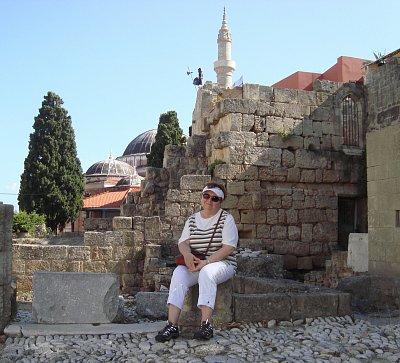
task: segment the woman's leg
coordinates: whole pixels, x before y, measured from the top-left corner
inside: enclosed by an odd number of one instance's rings
[[[232,266],[227,264],[223,262],[216,262],[205,266],[200,270],[198,281],[199,287],[199,293],[198,306],[201,311],[202,317],[203,322],[210,318],[214,309],[215,302],[217,290],[217,285],[226,281],[233,277],[235,274],[235,270]]]
[[[168,307],[168,321],[174,325],[177,325],[186,294],[189,288],[190,287],[196,284],[198,280],[199,272],[193,273],[188,270],[186,266],[179,265],[181,266],[177,266],[173,273],[170,286],[169,292],[169,296],[167,301]]]

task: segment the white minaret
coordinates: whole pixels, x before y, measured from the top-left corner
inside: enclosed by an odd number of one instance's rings
[[[232,88],[232,75],[236,68],[236,64],[231,58],[231,35],[227,24],[225,10],[225,6],[223,16],[222,25],[219,31],[217,42],[218,44],[218,60],[214,62],[214,70],[217,75],[217,84],[222,88]]]

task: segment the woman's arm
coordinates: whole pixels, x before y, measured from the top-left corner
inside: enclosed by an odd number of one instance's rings
[[[178,244],[179,252],[183,255],[187,268],[192,272],[196,271],[196,265],[200,260],[194,256],[191,252],[190,244],[190,240],[188,239],[184,241],[183,241]]]
[[[235,248],[231,246],[227,245],[222,245],[222,247],[218,250],[213,253],[207,260],[201,260],[195,261],[195,269],[192,271],[198,271],[202,269],[205,266],[210,263],[217,262],[222,260],[230,255],[231,255]]]

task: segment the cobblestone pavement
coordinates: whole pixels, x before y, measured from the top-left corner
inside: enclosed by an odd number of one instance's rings
[[[27,362],[88,362],[92,363],[103,362],[164,362],[189,363],[204,362],[214,363],[257,362],[369,362],[375,363],[400,362],[400,324],[374,325],[367,321],[345,317],[310,319],[304,321],[276,323],[270,320],[267,327],[260,323],[250,324],[237,324],[225,329],[215,330],[213,339],[205,342],[181,337],[166,343],[157,343],[154,338],[156,333],[62,336],[8,337],[0,358],[0,363]]]
[[[43,362],[47,363],[60,362],[66,363],[85,362],[89,363],[106,362],[140,362],[155,363],[159,362],[192,363],[205,362],[214,363],[261,362],[341,362],[400,363],[400,313],[394,317],[388,316],[373,318],[361,315],[300,320],[292,322],[288,321],[244,324],[236,323],[214,331],[214,337],[208,341],[198,341],[181,337],[166,343],[156,343],[155,338],[156,333],[136,333],[97,335],[43,335],[28,337],[7,337],[3,345],[0,338],[0,363],[10,363],[19,362],[26,363]],[[124,305],[124,323],[139,324],[151,321],[136,315],[135,299],[131,297],[126,299]],[[31,303],[20,303],[15,322],[31,322]]]

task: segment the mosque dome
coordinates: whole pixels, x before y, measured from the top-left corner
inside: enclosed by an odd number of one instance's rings
[[[153,129],[148,131],[147,131],[139,135],[129,143],[124,152],[123,155],[124,156],[135,154],[148,154],[150,153],[152,144],[155,142],[155,138],[157,131],[157,129]]]
[[[135,176],[136,174],[135,168],[127,163],[119,160],[113,159],[111,154],[108,160],[104,160],[96,163],[89,167],[85,174],[87,177],[98,176],[108,176],[112,177],[116,176],[123,177]]]

